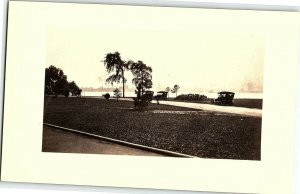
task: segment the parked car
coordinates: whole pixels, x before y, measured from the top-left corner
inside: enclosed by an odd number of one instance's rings
[[[156,99],[162,100],[166,100],[168,96],[168,92],[163,91],[159,91],[158,93],[157,91],[157,95],[153,97]]]
[[[231,92],[223,91],[218,93],[218,97],[216,99],[212,99],[212,103],[216,104],[227,105],[233,105],[233,100],[235,93]]]

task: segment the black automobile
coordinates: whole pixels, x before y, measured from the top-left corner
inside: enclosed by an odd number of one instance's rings
[[[218,97],[216,99],[212,99],[212,103],[216,104],[227,105],[233,105],[233,100],[235,93],[226,91],[223,91],[218,93]]]
[[[158,94],[153,98],[161,100],[166,100],[168,95],[168,92],[163,91],[160,91],[156,93]]]

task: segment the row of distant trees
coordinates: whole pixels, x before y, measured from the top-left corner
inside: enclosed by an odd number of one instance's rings
[[[176,97],[177,97],[177,93],[180,88],[179,85],[175,84],[177,85],[173,85],[175,86],[171,89],[172,88],[168,87],[164,90],[169,93],[169,92],[176,93]]]
[[[73,96],[81,96],[81,93],[82,91],[77,85],[74,81],[68,82],[67,77],[68,76],[64,74],[63,70],[52,65],[50,67],[45,69],[45,88],[44,90],[46,95],[55,95],[55,96],[59,95],[63,95],[67,97],[71,94]]]

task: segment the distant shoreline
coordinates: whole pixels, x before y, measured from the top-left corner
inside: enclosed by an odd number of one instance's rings
[[[263,93],[237,93],[239,92],[235,93],[235,99],[263,99]],[[85,97],[100,97],[104,94],[108,93],[112,96],[113,96],[113,92],[92,92],[82,91],[82,96]],[[183,94],[202,94],[208,97],[209,98],[216,98],[217,96],[217,92],[215,93],[204,92],[200,93],[190,92],[191,93],[185,92],[178,92],[178,95]],[[136,97],[136,94],[133,92],[125,92],[125,97],[128,98]],[[170,92],[169,95],[170,98],[175,98],[176,96],[176,94]]]
[[[234,104],[230,106],[238,107],[251,108],[262,109],[263,103],[263,99],[247,98],[236,98],[233,100]],[[210,104],[211,104],[211,99],[204,100],[200,101],[192,100],[176,100],[176,99],[172,97],[173,98],[168,98],[167,101],[173,101],[191,103]],[[88,98],[95,99],[99,98],[100,99],[104,99],[104,97],[100,96],[83,96],[80,98]],[[125,99],[131,99],[134,97],[125,97]],[[115,99],[114,95],[109,98],[114,99]],[[49,95],[45,95],[45,97],[50,97]],[[62,95],[58,97],[61,97],[66,98]],[[75,95],[74,97],[70,97],[72,98],[76,98]],[[153,101],[154,103],[154,100]]]

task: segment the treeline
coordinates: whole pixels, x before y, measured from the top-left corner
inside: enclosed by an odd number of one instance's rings
[[[45,69],[45,87],[44,91],[46,95],[56,95],[54,96],[60,95],[64,95],[65,97],[69,97],[70,93],[73,96],[81,96],[81,93],[82,91],[77,85],[74,81],[68,82],[67,77],[67,75],[65,75],[62,69],[56,67],[51,65],[50,67]]]

